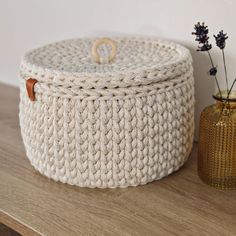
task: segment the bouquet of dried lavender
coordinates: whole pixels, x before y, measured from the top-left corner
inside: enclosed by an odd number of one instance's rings
[[[208,26],[206,26],[203,21],[203,23],[198,22],[194,27],[195,32],[191,33],[197,37],[195,39],[199,44],[197,51],[207,52],[210,60],[211,66],[211,68],[208,73],[210,76],[214,76],[219,92],[220,97],[222,98],[222,94],[217,77],[217,68],[214,64],[210,51],[212,49],[212,45],[209,43],[209,39],[208,32],[209,34]],[[236,81],[236,78],[233,82],[230,88],[229,89],[228,82],[227,69],[226,65],[224,49],[226,44],[226,41],[228,38],[227,34],[225,34],[222,29],[217,35],[214,35],[217,47],[219,47],[220,48],[222,52],[223,60],[225,75],[227,92],[227,96],[226,100],[228,100],[231,92],[233,88]]]

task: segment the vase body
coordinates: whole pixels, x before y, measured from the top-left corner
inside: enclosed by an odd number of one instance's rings
[[[198,152],[198,173],[201,179],[206,183],[214,187],[222,189],[236,189],[236,100],[233,99],[227,102],[219,99],[216,104],[206,107],[201,114],[200,123],[199,149]]]

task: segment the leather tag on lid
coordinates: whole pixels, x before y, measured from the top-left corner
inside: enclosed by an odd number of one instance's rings
[[[35,79],[30,78],[30,80],[29,78],[26,82],[26,87],[29,99],[32,101],[35,101],[35,97],[34,86],[38,81]]]

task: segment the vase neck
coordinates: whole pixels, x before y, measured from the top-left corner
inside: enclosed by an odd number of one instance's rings
[[[221,93],[217,93],[216,95],[213,95],[214,100],[215,98],[216,104],[217,106],[222,108],[235,109],[236,109],[236,91],[232,91],[229,97],[227,91],[223,90],[225,91],[221,91]]]
[[[224,108],[229,109],[236,110],[236,102],[230,102],[220,101],[216,101],[216,106],[220,108]]]

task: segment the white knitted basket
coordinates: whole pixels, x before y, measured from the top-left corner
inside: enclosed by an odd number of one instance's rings
[[[78,39],[64,41],[52,44],[30,51],[23,57],[21,65],[21,83],[20,122],[22,135],[27,155],[33,166],[44,175],[55,180],[83,187],[93,187],[106,188],[134,186],[144,184],[161,178],[171,173],[184,164],[192,148],[194,123],[194,90],[192,60],[189,51],[184,47],[174,43],[152,39],[134,38],[114,38],[114,40]]]

